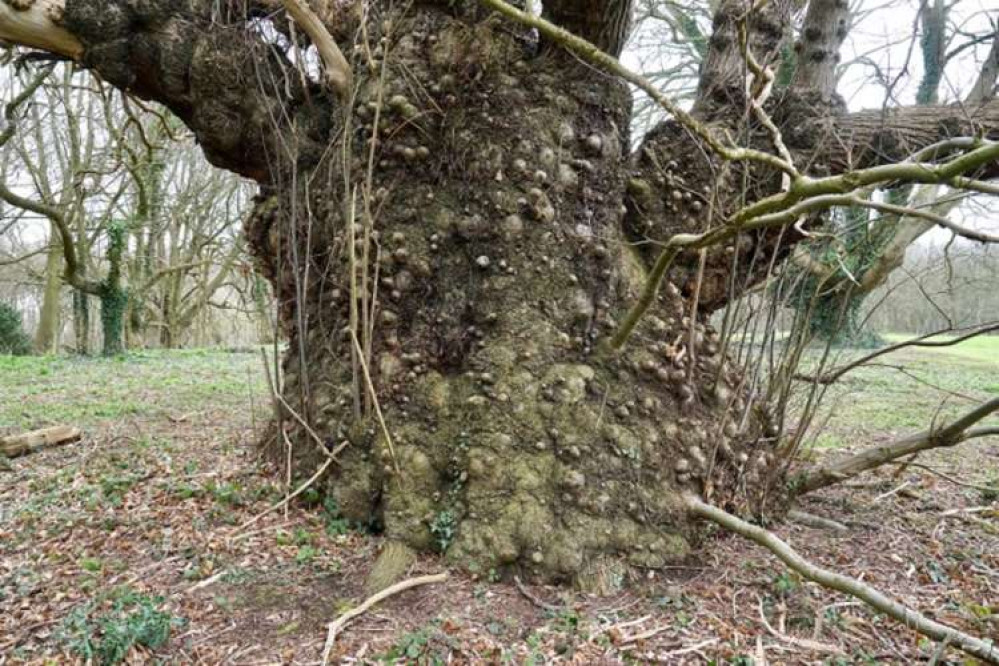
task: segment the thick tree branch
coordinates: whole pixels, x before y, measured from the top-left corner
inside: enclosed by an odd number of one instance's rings
[[[315,12],[302,0],[282,0],[287,11],[312,41],[324,63],[327,77],[331,87],[344,99],[349,95],[353,78],[350,66],[329,32]]]
[[[767,549],[786,565],[807,579],[826,587],[854,597],[904,625],[938,642],[946,641],[965,652],[989,663],[999,664],[999,648],[991,641],[980,639],[935,621],[905,606],[859,580],[827,570],[805,559],[786,543],[771,532],[736,517],[691,495],[686,495],[684,500],[689,512],[693,515],[713,522]]]
[[[998,430],[993,427],[972,428],[975,424],[999,410],[999,398],[994,398],[942,428],[927,430],[891,443],[877,446],[835,463],[822,466],[801,476],[794,485],[794,494],[801,495],[829,486],[903,457],[934,448],[950,447],[970,439],[992,435]]]
[[[572,33],[590,42],[604,52],[616,57],[621,53],[630,33],[632,8],[632,0],[550,0],[543,3],[543,14],[546,19]]]
[[[796,65],[792,86],[798,91],[816,94],[822,102],[829,102],[836,91],[837,73],[837,66],[839,62],[839,49],[848,32],[850,13],[849,3],[844,0],[813,0],[809,2],[800,37],[795,45]]]
[[[620,350],[627,341],[640,319],[653,303],[660,287],[675,260],[683,250],[697,250],[719,246],[748,231],[767,229],[791,224],[804,215],[843,203],[842,196],[855,190],[879,184],[898,182],[944,183],[954,184],[960,174],[978,169],[999,159],[999,142],[988,142],[942,164],[912,162],[884,165],[827,178],[815,179],[799,176],[788,191],[765,198],[738,211],[723,224],[703,233],[676,233],[664,244],[647,280],[641,296],[622,321],[609,341],[611,348]],[[974,146],[976,142],[966,144]]]
[[[614,57],[604,52],[595,45],[544,19],[520,10],[502,0],[479,0],[482,4],[513,20],[536,29],[544,36],[571,51],[587,62],[606,71],[639,88],[671,115],[682,125],[703,141],[706,147],[725,160],[754,162],[797,176],[794,167],[775,155],[754,149],[734,146],[729,142],[718,137],[714,130],[701,122],[664,95],[647,79],[624,66]]]

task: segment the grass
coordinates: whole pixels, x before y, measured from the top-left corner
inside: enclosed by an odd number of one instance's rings
[[[877,358],[874,365],[854,369],[828,390],[816,421],[826,426],[812,433],[811,446],[822,449],[865,446],[877,440],[923,430],[952,419],[999,392],[999,336],[982,336],[949,347],[917,347],[905,348]],[[827,367],[837,367],[870,352],[866,350],[844,349],[835,351]],[[912,338],[903,334],[885,335],[891,343]],[[815,359],[822,352],[817,349],[811,353]]]
[[[260,357],[252,353],[233,353],[211,350],[156,350],[129,353],[112,359],[50,356],[22,357],[0,356],[0,393],[5,399],[0,402],[0,429],[26,430],[56,424],[70,424],[85,428],[132,417],[147,419],[182,416],[186,412],[209,406],[213,408],[245,407],[251,390],[258,397],[264,389]]]
[[[920,349],[925,353],[947,357],[951,357],[951,360],[962,359],[994,366],[999,366],[999,335],[979,336],[951,346],[943,347],[924,347]],[[892,343],[902,342],[916,336],[904,334],[886,334],[885,339]],[[940,342],[952,340],[954,336],[937,336],[930,340],[934,342]]]

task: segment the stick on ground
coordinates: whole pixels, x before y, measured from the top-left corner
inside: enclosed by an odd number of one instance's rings
[[[344,613],[334,621],[329,624],[326,641],[324,646],[322,662],[323,666],[327,665],[338,634],[350,621],[366,612],[372,607],[387,598],[409,589],[423,585],[439,583],[445,581],[448,577],[448,573],[442,573],[412,578],[400,582],[373,595],[358,606]]]
[[[77,428],[70,426],[56,426],[34,431],[0,438],[0,453],[8,458],[13,458],[27,455],[46,448],[66,444],[77,441],[82,437],[81,431]]]

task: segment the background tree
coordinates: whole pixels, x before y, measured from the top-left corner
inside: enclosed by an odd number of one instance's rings
[[[38,219],[47,220],[50,230],[45,268],[34,273],[42,284],[35,348],[43,352],[55,351],[60,332],[61,286],[64,280],[72,287],[76,349],[85,354],[90,346],[89,300],[92,296],[100,300],[104,354],[115,354],[124,349],[126,331],[135,346],[145,345],[145,324],[159,305],[163,311],[153,342],[169,345],[183,337],[216,291],[227,287],[233,263],[243,250],[233,237],[246,204],[239,180],[207,168],[193,148],[180,146],[191,139],[176,127],[179,123],[153,110],[141,109],[105,89],[94,88],[90,80],[78,81],[69,68],[61,68],[57,85],[46,67],[36,78],[9,78],[12,96],[2,139],[7,146],[6,185],[0,193],[12,211],[21,210],[21,216],[9,223],[36,238],[41,232]],[[40,250],[24,249],[19,258],[32,274],[30,261]],[[86,276],[103,273],[104,277],[94,281]],[[66,252],[73,255],[74,263],[66,264]]]

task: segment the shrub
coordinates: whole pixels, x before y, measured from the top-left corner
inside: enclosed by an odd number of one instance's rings
[[[0,354],[10,354],[19,356],[30,354],[32,350],[31,340],[23,329],[20,313],[12,306],[6,303],[0,302]]]

